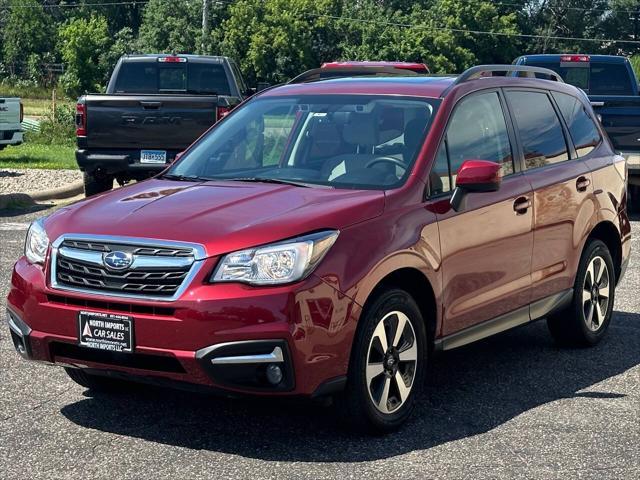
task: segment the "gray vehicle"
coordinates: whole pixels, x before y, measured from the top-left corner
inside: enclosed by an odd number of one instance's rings
[[[114,179],[123,184],[133,179],[138,180],[147,178],[161,171],[206,130],[254,91],[247,88],[235,62],[227,57],[152,54],[123,56],[116,65],[105,94],[89,94],[79,98],[76,109],[77,163],[84,173],[85,191],[87,197],[113,188]]]
[[[23,117],[23,107],[19,98],[11,97],[0,97],[0,151],[9,145],[20,145],[23,141],[23,134],[21,124]]]

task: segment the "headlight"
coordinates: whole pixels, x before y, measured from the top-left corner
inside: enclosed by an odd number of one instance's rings
[[[49,239],[45,231],[43,224],[43,219],[38,219],[31,224],[28,231],[25,244],[25,255],[29,262],[36,264],[44,264],[47,251],[49,244]]]
[[[294,282],[306,277],[319,263],[336,240],[339,233],[338,231],[327,231],[308,235],[288,241],[256,248],[234,252],[223,257],[211,278],[212,282],[241,282],[256,285],[270,285]]]

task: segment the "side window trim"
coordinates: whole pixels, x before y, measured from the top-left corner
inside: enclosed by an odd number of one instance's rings
[[[454,189],[437,194],[431,194],[431,186],[429,178],[434,168],[438,153],[440,148],[444,146],[447,159],[447,165],[450,182],[452,181],[453,172],[451,170],[451,164],[447,136],[450,123],[461,103],[472,96],[491,93],[495,92],[498,97],[506,127],[510,146],[514,173],[505,176],[509,178],[523,172],[524,161],[522,153],[516,149],[517,142],[515,143],[517,136],[509,110],[506,97],[500,87],[493,87],[479,90],[475,90],[466,94],[458,99],[452,109],[444,129],[434,153],[434,158],[427,179],[424,197],[428,200],[432,199],[445,198],[452,195]]]
[[[537,88],[510,87],[503,88],[505,93],[504,97],[510,113],[519,151],[518,156],[521,160],[521,166],[523,174],[530,171],[550,168],[571,162],[576,160],[575,150],[573,143],[568,135],[568,130],[565,125],[564,120],[549,90]],[[532,168],[527,168],[525,158],[523,145],[517,127],[515,116],[513,112],[514,109],[506,94],[508,92],[529,92],[543,94],[547,96],[562,128],[562,131],[569,159],[564,161]]]
[[[562,127],[566,145],[567,145],[569,156],[570,157],[568,161],[573,161],[578,160],[577,149],[576,151],[575,144],[571,136],[569,128],[563,115],[551,91],[547,91],[547,95],[550,100]]]

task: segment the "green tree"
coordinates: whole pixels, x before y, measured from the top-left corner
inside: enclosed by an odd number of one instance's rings
[[[147,53],[195,53],[198,49],[198,45],[201,38],[201,16],[202,0],[181,0],[177,1],[157,0],[150,0],[145,7],[140,31],[138,44],[141,51]]]
[[[290,78],[307,69],[317,67],[320,62],[334,59],[338,53],[337,46],[339,40],[332,25],[336,21],[332,18],[339,13],[339,0],[239,0],[229,7],[229,17],[221,26],[222,38],[220,43],[222,52],[239,60],[250,84],[257,80],[265,80],[271,82],[281,82]]]
[[[41,4],[35,0],[11,0],[8,4],[8,11],[2,33],[2,46],[4,61],[9,64],[16,64],[28,58],[32,59],[34,54],[41,56],[51,48],[51,39],[53,31],[53,27],[50,16],[45,12]],[[5,9],[0,14],[4,16]]]
[[[60,27],[59,34],[59,48],[66,67],[65,72],[61,79],[63,89],[69,94],[77,95],[89,91],[97,91],[102,89],[102,83],[105,77],[105,66],[101,59],[102,54],[108,51],[111,41],[108,31],[107,22],[103,16],[95,16],[88,19],[78,18]]]

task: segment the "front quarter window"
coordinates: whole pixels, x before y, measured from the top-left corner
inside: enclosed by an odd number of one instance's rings
[[[211,180],[283,180],[342,188],[362,188],[385,189],[400,186],[409,174],[435,111],[436,103],[428,100],[379,96],[318,95],[314,96],[259,98],[249,102],[205,136],[167,173],[172,176],[195,177]]]

